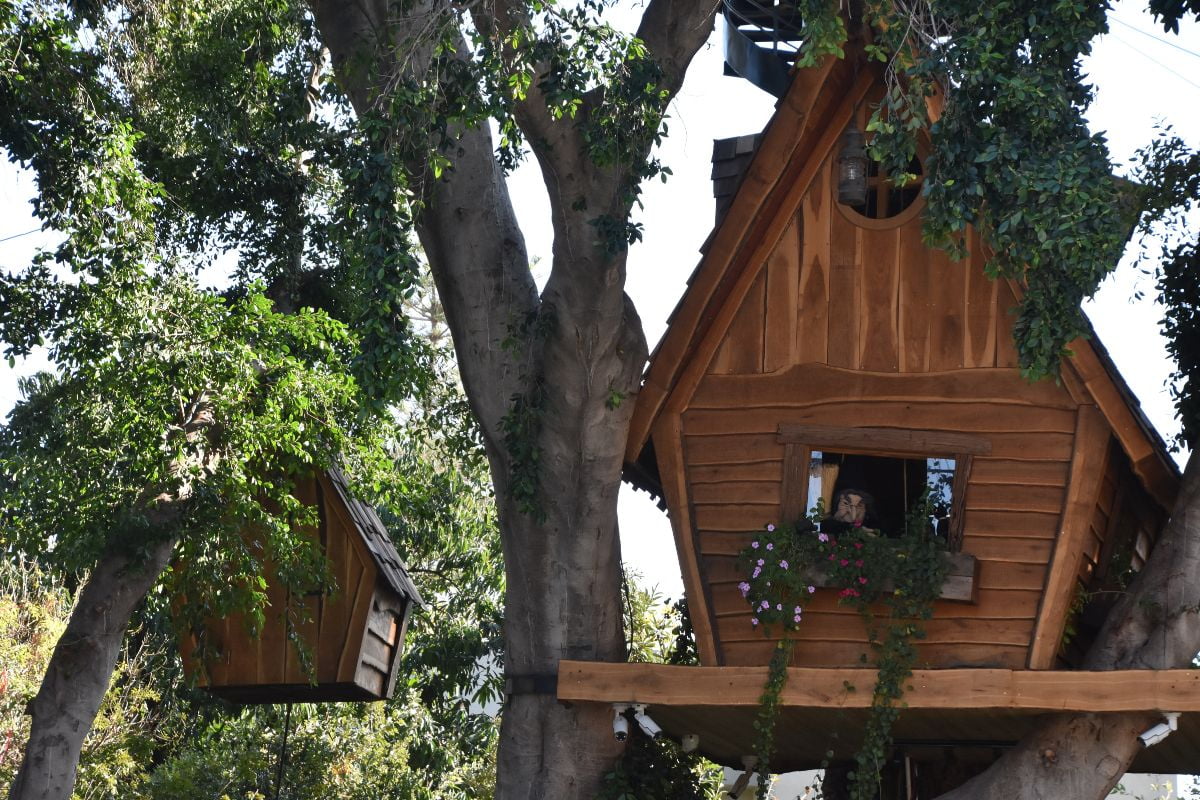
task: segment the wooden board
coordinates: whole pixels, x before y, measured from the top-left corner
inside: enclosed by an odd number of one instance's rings
[[[1045,594],[1029,659],[1030,669],[1048,669],[1053,666],[1076,587],[1076,581],[1093,510],[1096,505],[1106,465],[1109,448],[1110,428],[1102,413],[1094,406],[1080,406],[1071,473],[1063,517],[1047,579]]]
[[[946,403],[927,400],[878,400],[868,397],[855,399],[813,400],[799,394],[785,405],[748,404],[737,408],[689,409],[684,415],[685,429],[689,435],[722,434],[774,431],[780,426],[844,426],[850,422],[861,428],[889,427],[975,433],[1012,431],[1070,433],[1074,431],[1075,419],[1074,410],[1036,407],[990,402],[968,402]]]
[[[958,370],[917,374],[865,372],[819,364],[800,364],[778,374],[751,376],[706,376],[688,405],[688,409],[769,406],[788,406],[803,398],[810,403],[826,400],[924,400],[944,404],[985,400],[999,404],[1014,404],[1073,410],[1077,407],[1066,390],[1050,381],[1028,383],[1013,369]]]
[[[1044,671],[993,669],[917,669],[907,683],[904,700],[908,709],[1018,709],[1041,712],[1113,713],[1165,709],[1187,712],[1200,711],[1200,670]],[[767,675],[766,666],[712,668],[643,664],[563,661],[559,665],[558,698],[564,701],[639,702],[651,705],[757,706]],[[790,667],[780,700],[782,706],[860,708],[869,706],[876,675],[874,669],[835,670]],[[846,684],[856,688],[848,692]]]

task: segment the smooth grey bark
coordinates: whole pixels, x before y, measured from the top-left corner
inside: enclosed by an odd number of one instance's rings
[[[632,200],[627,190],[634,164],[599,167],[588,158],[577,120],[552,118],[535,83],[515,115],[537,158],[550,198],[554,236],[552,272],[540,297],[534,286],[524,245],[487,126],[454,130],[453,169],[439,181],[415,172],[426,202],[417,224],[451,330],[466,393],[484,435],[498,502],[506,571],[505,666],[507,675],[555,675],[560,658],[618,661],[625,658],[620,606],[620,559],[616,504],[627,428],[647,350],[639,319],[624,291],[626,255],[604,252],[592,221],[601,215],[626,220]],[[611,734],[611,710],[590,704],[560,705],[551,694],[515,694],[505,707],[498,760],[497,798],[591,798],[620,751]],[[314,11],[343,85],[361,115],[386,83],[356,65],[377,64],[377,75],[421,74],[431,20],[450,7],[437,0],[412,6],[388,19],[384,1],[313,0]],[[716,4],[691,0],[649,0],[639,34],[664,72],[663,87],[673,96],[692,57],[711,31]],[[505,443],[503,422],[518,394],[541,393],[536,502],[542,515],[525,514],[509,496],[514,466]],[[504,32],[523,21],[524,5],[501,1],[471,8],[477,30]],[[506,349],[501,343],[534,314],[546,322],[543,334]],[[605,101],[598,90],[585,99],[580,120]]]
[[[1200,647],[1200,546],[1200,460],[1193,454],[1187,467],[1173,513],[1147,563],[1109,615],[1082,666],[1090,670],[1187,668]],[[1055,715],[1047,718],[1041,726],[984,772],[942,796],[939,800],[1008,800],[1016,796],[1033,800],[1103,800],[1125,772],[1140,749],[1138,734],[1162,717],[1148,709],[1147,713]]]
[[[67,800],[71,797],[83,743],[92,726],[110,682],[132,614],[167,567],[179,535],[179,523],[195,489],[189,464],[172,462],[173,486],[163,490],[148,487],[134,505],[149,530],[159,531],[160,537],[146,543],[145,552],[134,558],[125,549],[111,547],[103,553],[81,587],[67,625],[55,647],[38,692],[28,708],[33,721],[20,768],[10,788],[9,800]],[[206,393],[201,393],[189,404],[172,436],[182,436],[195,443],[214,423],[213,410]],[[214,457],[201,446],[189,458],[202,465]]]
[[[104,555],[92,571],[80,591],[66,627],[55,648],[39,690],[29,707],[33,723],[21,766],[9,791],[9,800],[66,800],[71,796],[84,740],[91,728],[109,684],[133,612],[165,569],[176,541],[172,538],[153,544],[144,560],[135,562],[118,552]]]

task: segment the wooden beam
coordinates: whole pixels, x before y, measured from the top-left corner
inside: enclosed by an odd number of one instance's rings
[[[680,415],[667,413],[658,417],[651,434],[659,467],[664,495],[667,504],[681,570],[681,575],[700,660],[703,664],[715,666],[720,663],[720,654],[714,634],[715,621],[711,613],[711,605],[707,589],[702,580],[690,497],[685,470]]]
[[[814,448],[846,448],[876,452],[898,452],[937,455],[948,455],[964,454],[985,455],[991,452],[991,443],[987,437],[939,431],[884,428],[864,428],[795,424],[786,423],[778,425],[778,440],[782,443],[804,444]]]
[[[1076,587],[1076,582],[1083,550],[1083,540],[1089,533],[1089,527],[1102,484],[1111,431],[1103,413],[1096,406],[1086,405],[1079,408],[1067,494],[1029,658],[1029,669],[1041,670],[1053,668]]]
[[[976,669],[915,670],[907,683],[903,700],[908,709],[1003,709],[1033,713],[1078,712],[1200,711],[1200,670],[1043,671]],[[768,667],[706,667],[567,661],[559,664],[558,697],[559,701],[638,702],[650,705],[729,707],[759,705]],[[781,696],[783,707],[836,708],[867,708],[870,704],[877,671],[869,669],[791,668]]]

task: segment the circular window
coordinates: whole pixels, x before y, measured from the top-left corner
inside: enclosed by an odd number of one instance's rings
[[[872,159],[868,160],[866,202],[860,206],[849,206],[837,202],[838,207],[849,220],[861,226],[871,228],[886,228],[900,225],[916,216],[924,205],[922,191],[924,175],[920,155],[912,159],[907,170],[917,178],[903,186],[898,186],[881,172],[881,163]],[[836,182],[833,189],[836,196]]]

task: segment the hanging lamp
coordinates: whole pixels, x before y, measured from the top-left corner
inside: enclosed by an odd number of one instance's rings
[[[838,157],[838,199],[841,204],[857,207],[864,206],[867,198],[867,175],[868,159],[864,144],[864,137],[853,118],[844,135],[843,145]]]

